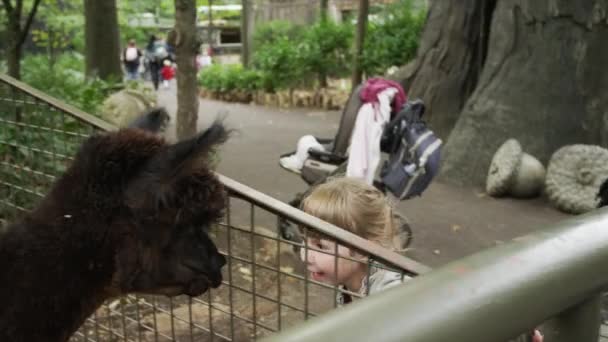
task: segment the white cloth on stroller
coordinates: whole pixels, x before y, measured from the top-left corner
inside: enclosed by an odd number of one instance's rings
[[[325,150],[324,146],[319,143],[314,136],[310,135],[305,135],[300,138],[297,145],[296,153],[286,157],[280,158],[279,162],[281,166],[294,172],[300,173],[305,161],[309,156],[308,150],[311,148],[322,151],[326,151]]]
[[[373,184],[377,168],[380,162],[380,142],[385,124],[390,121],[391,113],[391,103],[394,97],[397,92],[396,88],[391,87],[384,90],[377,96],[379,102],[372,102],[366,103],[360,107],[352,134],[346,176],[362,179],[369,184]]]

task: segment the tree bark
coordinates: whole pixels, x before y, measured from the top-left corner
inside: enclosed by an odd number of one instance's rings
[[[328,0],[320,0],[320,20],[322,21],[326,21],[328,16]]]
[[[352,77],[352,89],[355,89],[362,81],[361,57],[364,44],[365,37],[367,25],[367,19],[369,11],[369,0],[359,0],[359,11],[358,16],[356,37],[354,59]]]
[[[8,74],[16,79],[20,79],[21,75],[20,73],[21,47],[18,42],[18,38],[21,34],[21,29],[19,23],[16,19],[9,17],[8,32],[8,45],[7,54]]]
[[[244,67],[249,67],[250,44],[249,39],[251,32],[249,29],[252,22],[250,15],[251,15],[251,9],[250,5],[249,0],[241,0],[241,9],[242,7],[241,16],[241,62]]]
[[[120,78],[122,74],[120,62],[119,32],[117,15],[116,0],[106,0],[102,1],[94,0],[84,0],[85,18],[85,45],[86,73],[88,77],[99,77],[104,80]]]
[[[436,134],[445,139],[453,127],[466,101],[475,88],[486,58],[487,43],[492,15],[497,0],[451,0],[447,1],[432,1],[428,13],[416,59],[392,77],[400,81],[410,98],[422,98],[427,106],[426,115]]]
[[[213,20],[212,7],[213,2],[212,0],[208,0],[208,21],[209,21],[207,34],[208,32],[208,39],[209,47],[212,48],[213,46]]]
[[[608,73],[603,69],[608,56],[608,45],[605,38],[608,34],[608,0],[583,0],[575,2],[568,0],[499,0],[494,11],[486,61],[475,90],[467,100],[461,114],[445,145],[441,177],[452,183],[472,185],[483,185],[491,159],[497,148],[507,139],[512,137],[519,140],[525,151],[537,157],[546,164],[553,152],[563,145],[578,143],[605,145],[608,141]]]
[[[23,0],[17,0],[14,4],[9,0],[3,0],[2,3],[4,11],[7,15],[8,28],[7,29],[8,37],[7,62],[9,75],[17,79],[20,79],[20,64],[23,45],[29,33],[31,25],[36,14],[41,0],[35,0],[32,5],[27,17],[24,23],[22,19],[23,7]]]
[[[177,75],[177,101],[178,105],[177,114],[177,138],[180,140],[193,136],[196,132],[199,103],[198,97],[197,76],[197,72],[195,59],[201,43],[196,34],[196,0],[175,0],[175,14],[176,18],[175,27],[175,40],[174,45],[176,49]]]
[[[319,16],[320,20],[323,24],[327,22],[328,18],[328,0],[320,0],[320,14]],[[325,88],[328,86],[327,75],[325,71],[326,70],[321,70],[318,75],[318,80],[320,89],[321,88]]]

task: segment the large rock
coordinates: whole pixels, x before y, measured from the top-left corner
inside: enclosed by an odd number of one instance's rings
[[[156,95],[153,89],[141,85],[136,88],[122,90],[109,96],[103,103],[101,113],[103,119],[119,127],[125,127],[140,114],[145,111],[156,105]]]
[[[520,144],[516,139],[508,139],[497,151],[492,160],[488,173],[486,184],[486,191],[489,195],[497,197],[499,196],[510,195],[517,198],[535,197],[541,192],[545,176],[545,169],[541,163],[531,155],[524,153]]]
[[[551,203],[564,212],[575,214],[580,214],[595,209],[598,203],[597,193],[601,185],[608,177],[608,149],[593,145],[576,144],[563,147],[553,154],[548,167],[545,185],[545,190]]]

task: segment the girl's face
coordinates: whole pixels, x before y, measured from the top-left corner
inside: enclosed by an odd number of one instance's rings
[[[307,268],[311,278],[317,281],[332,285],[344,285],[350,290],[356,291],[361,283],[362,277],[366,275],[366,264],[343,258],[353,258],[353,254],[349,248],[339,245],[336,250],[336,242],[328,240],[313,238],[307,238],[308,249],[301,248],[300,252],[300,256],[303,262],[307,263]],[[336,253],[339,257],[336,263]],[[308,253],[307,259],[305,254]]]

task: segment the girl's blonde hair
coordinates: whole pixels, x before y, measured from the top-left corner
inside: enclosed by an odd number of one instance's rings
[[[360,180],[352,178],[336,178],[316,186],[310,194],[304,198],[301,204],[301,209],[307,213],[351,232],[359,236],[388,248],[393,248],[391,242],[395,230],[392,212],[392,207],[382,192]]]

